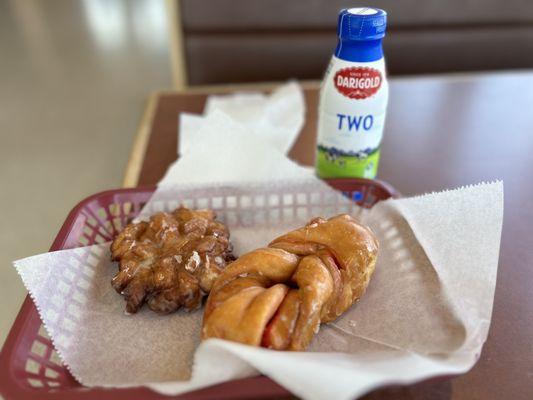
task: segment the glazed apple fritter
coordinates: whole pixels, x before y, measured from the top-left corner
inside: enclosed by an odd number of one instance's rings
[[[163,314],[174,312],[182,306],[189,310],[197,309],[201,304],[202,298],[210,291],[214,281],[229,262],[233,260],[228,228],[216,219],[215,213],[211,210],[191,210],[184,207],[180,207],[171,213],[158,213],[152,216],[149,221],[128,224],[112,243],[111,248],[112,260],[118,261],[119,271],[112,280],[112,287],[126,298],[126,313],[136,313],[146,301],[151,310]]]

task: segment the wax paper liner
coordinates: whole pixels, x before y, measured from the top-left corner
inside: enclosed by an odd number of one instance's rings
[[[179,312],[170,316],[158,316],[145,309],[135,316],[124,316],[122,300],[108,284],[116,268],[109,260],[106,245],[94,246],[35,256],[14,263],[35,302],[58,351],[74,376],[85,385],[117,386],[145,384],[162,393],[174,394],[219,382],[259,373],[266,374],[299,396],[312,399],[338,398],[345,399],[360,395],[378,386],[394,383],[409,383],[436,375],[465,372],[475,363],[488,333],[495,285],[503,211],[503,186],[500,181],[407,199],[380,202],[369,211],[360,209],[338,194],[313,181],[287,184],[174,188],[155,196],[149,210],[171,209],[181,202],[194,207],[212,206],[230,227],[237,254],[262,246],[276,236],[317,215],[328,216],[343,212],[354,214],[371,227],[381,242],[376,271],[364,297],[335,322],[323,327],[307,352],[297,353],[269,351],[218,340],[210,340],[198,346],[201,311],[191,313]],[[191,379],[192,354],[196,354],[194,372]]]

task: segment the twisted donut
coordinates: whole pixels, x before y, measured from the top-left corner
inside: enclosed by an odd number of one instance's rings
[[[318,331],[320,324],[333,321],[363,295],[375,267],[378,243],[372,232],[348,215],[339,215],[328,220],[317,218],[311,221],[304,227],[277,238],[266,248],[257,249],[242,256],[228,266],[217,278],[209,295],[204,312],[202,339],[219,338],[280,350],[304,350]]]

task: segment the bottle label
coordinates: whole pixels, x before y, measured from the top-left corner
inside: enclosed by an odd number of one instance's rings
[[[316,166],[318,175],[322,177],[359,177],[372,178],[376,176],[388,98],[388,85],[386,79],[383,59],[371,62],[361,63],[345,61],[333,56],[324,79],[320,96],[317,147]]]
[[[341,69],[336,72],[334,78],[334,84],[338,92],[347,97],[353,99],[365,99],[375,94],[380,88],[382,80],[382,75],[380,71],[374,68],[362,67],[351,67]]]

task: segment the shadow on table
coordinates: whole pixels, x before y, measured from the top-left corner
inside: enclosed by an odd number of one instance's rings
[[[452,382],[450,379],[440,378],[408,386],[397,386],[379,389],[372,392],[359,399],[362,400],[382,400],[386,399],[405,400],[420,400],[424,399],[441,400],[447,400],[451,398],[452,394]]]

